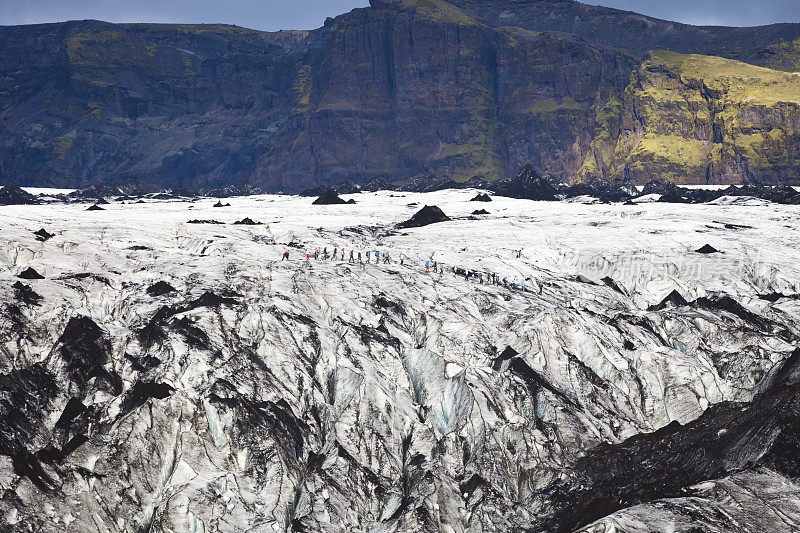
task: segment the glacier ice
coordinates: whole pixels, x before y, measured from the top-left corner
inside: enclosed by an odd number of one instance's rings
[[[101,212],[85,212],[80,204],[2,207],[0,367],[0,517],[11,531],[394,531],[655,531],[697,527],[710,531],[755,530],[760,523],[780,532],[800,528],[797,451],[795,390],[800,284],[798,253],[800,208],[725,199],[712,205],[546,203],[494,197],[491,215],[474,220],[469,202],[476,190],[425,193],[361,193],[355,206],[311,206],[311,199],[283,196],[230,198],[231,208],[215,210],[211,199],[197,201],[191,210],[180,200],[109,205]],[[325,248],[390,251],[404,265],[305,260],[305,251]],[[477,283],[452,273],[452,266],[529,280],[525,293]],[[421,205],[436,204],[454,220],[416,229],[395,228]],[[42,301],[20,299],[16,274],[31,266],[46,279],[25,281]],[[678,478],[661,489],[647,484],[665,473],[671,467]],[[724,253],[710,257],[692,252],[707,243]],[[424,273],[426,259],[444,264],[444,273]],[[244,217],[266,222],[263,226],[233,225]],[[33,233],[42,227],[55,236],[40,242]],[[147,292],[162,281],[176,290]],[[224,224],[186,224],[213,217]],[[611,464],[619,475],[601,470]]]

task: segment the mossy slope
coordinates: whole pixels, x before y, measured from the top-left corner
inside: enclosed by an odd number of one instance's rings
[[[625,93],[619,134],[610,163],[604,159],[601,164],[585,165],[583,170],[586,175],[601,175],[608,178],[625,178],[643,182],[656,178],[664,178],[680,183],[732,183],[749,182],[772,183],[797,183],[800,178],[800,74],[773,70],[713,56],[686,55],[663,51],[652,53],[634,74]],[[606,142],[603,154],[609,154]]]

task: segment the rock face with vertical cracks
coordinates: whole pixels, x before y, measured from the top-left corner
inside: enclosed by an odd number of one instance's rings
[[[571,1],[382,0],[330,19],[316,30],[265,32],[218,24],[195,25],[121,24],[87,21],[0,28],[0,153],[2,185],[14,180],[28,186],[86,187],[100,181],[120,183],[138,179],[148,187],[195,188],[255,185],[270,191],[294,192],[347,181],[360,186],[376,179],[393,182],[421,176],[422,182],[512,179],[528,161],[540,173],[565,181],[594,177],[646,181],[655,175],[694,183],[751,181],[797,183],[797,80],[790,75],[800,66],[800,25],[788,24],[751,28],[693,27]],[[0,203],[29,203],[37,199],[18,189],[0,190]],[[649,50],[669,50],[650,59]]]

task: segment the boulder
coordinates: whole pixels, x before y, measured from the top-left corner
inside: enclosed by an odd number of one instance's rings
[[[452,220],[437,206],[428,206],[426,205],[410,219],[404,222],[398,224],[398,228],[410,228],[421,227],[435,223]]]
[[[38,279],[46,279],[34,269],[31,267],[29,267],[17,275],[18,278],[23,279],[31,280]]]
[[[471,199],[470,201],[475,202],[490,202],[492,201],[491,197],[487,194],[483,193],[480,193]]]
[[[259,225],[263,224],[261,222],[257,222],[253,220],[248,217],[245,217],[245,218],[239,221],[234,222],[233,224],[236,225]]]
[[[311,205],[336,205],[341,204],[356,203],[353,201],[348,202],[342,199],[335,193],[331,190],[327,190],[314,201]]]
[[[54,236],[55,235],[48,232],[43,228],[33,233],[34,234],[38,240],[43,242],[48,240]]]
[[[694,251],[697,253],[704,254],[722,253],[721,252],[710,245],[709,244],[705,244],[704,246]]]

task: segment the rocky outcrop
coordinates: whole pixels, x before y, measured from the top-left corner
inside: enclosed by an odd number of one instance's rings
[[[518,198],[534,200],[556,200],[558,192],[555,186],[541,176],[533,169],[532,165],[528,164],[523,169],[514,179],[500,182],[496,186],[494,190],[497,194],[514,198]]]
[[[331,190],[328,190],[318,197],[312,204],[315,205],[331,205],[352,204],[356,202],[351,199],[346,201],[338,196],[336,193]]]
[[[398,228],[414,228],[421,227],[440,222],[443,222],[451,220],[438,206],[425,206],[408,220],[398,224]]]
[[[17,184],[10,184],[0,188],[0,205],[25,205],[38,204],[39,202],[36,197],[20,188]]]
[[[615,117],[606,121],[605,130],[593,141],[594,153],[590,154],[582,169],[585,176],[601,176],[611,179],[625,179],[641,183],[653,180],[667,180],[680,183],[757,183],[770,185],[800,182],[800,74],[771,70],[717,57],[656,52],[637,70],[625,92],[624,102],[614,108]],[[620,125],[618,130],[612,127],[612,122]]]

